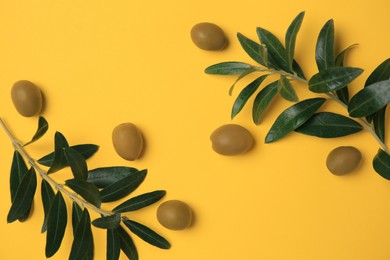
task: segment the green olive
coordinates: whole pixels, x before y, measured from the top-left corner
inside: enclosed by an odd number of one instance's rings
[[[191,31],[191,38],[194,44],[201,49],[206,50],[220,50],[224,49],[227,45],[227,39],[222,29],[218,26],[212,23],[204,22],[203,23],[199,23],[194,26]]]
[[[212,146],[213,150],[219,154],[229,156],[233,155],[237,155],[245,153],[250,150],[254,143],[254,140],[250,132],[245,128],[239,125],[233,124],[228,124],[222,126],[218,128],[212,133],[210,138],[212,142]]]
[[[143,149],[144,145],[143,138],[141,133],[139,129],[134,124],[130,123],[123,123],[114,128],[112,135],[112,139],[113,145],[115,150],[119,156],[126,160],[133,161],[139,158]]]
[[[351,172],[356,169],[360,162],[362,157],[362,155],[360,151],[354,147],[350,146],[342,146],[337,148],[336,148],[330,152],[328,156],[326,161],[326,165],[330,172],[336,175],[343,175]]]
[[[157,214],[157,218],[160,224],[169,229],[174,230],[182,230],[187,228],[191,225],[192,221],[192,211],[190,207],[185,203],[181,201],[177,200],[171,200],[163,203],[158,207]]]
[[[33,83],[29,81],[25,80],[21,80],[16,82],[15,82],[11,90],[11,98],[14,105],[17,111],[23,116],[27,117],[31,117],[37,115],[42,109],[43,101],[42,94],[39,88]]]

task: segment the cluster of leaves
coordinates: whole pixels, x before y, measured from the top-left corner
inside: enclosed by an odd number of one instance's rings
[[[373,167],[383,178],[390,179],[390,157],[385,142],[385,114],[387,105],[390,101],[390,59],[386,60],[377,67],[367,79],[363,88],[350,99],[347,85],[357,78],[363,71],[362,69],[344,66],[344,60],[346,53],[356,45],[352,45],[335,55],[335,44],[334,21],[330,20],[324,25],[319,34],[316,45],[315,56],[318,72],[307,80],[300,66],[294,58],[296,39],[304,17],[304,12],[300,12],[288,28],[285,37],[285,45],[272,33],[262,28],[257,27],[257,33],[260,43],[253,41],[240,33],[236,34],[242,47],[249,56],[261,66],[255,66],[242,62],[224,62],[213,65],[205,69],[207,74],[228,75],[239,75],[229,92],[231,94],[236,83],[247,75],[258,72],[265,74],[258,77],[241,91],[234,103],[231,114],[232,119],[241,111],[251,96],[257,93],[254,99],[252,113],[254,123],[258,125],[272,102],[279,94],[283,99],[296,103],[280,114],[266,136],[265,142],[270,143],[278,140],[294,131],[308,135],[325,138],[332,138],[344,136],[356,133],[365,128],[371,132],[382,147],[373,160]],[[300,101],[291,81],[299,81],[307,84],[310,91],[318,94],[322,94],[327,98],[317,97]],[[317,112],[324,103],[329,100],[336,101],[348,110],[349,117],[325,111]],[[271,75],[277,75],[278,79],[270,83],[257,92],[263,81]]]
[[[7,217],[8,223],[26,220],[30,214],[37,185],[36,169],[42,177],[41,190],[41,195],[44,211],[44,218],[41,233],[46,232],[46,257],[51,257],[57,252],[61,245],[67,224],[67,207],[64,199],[63,192],[73,200],[72,211],[72,224],[74,238],[69,258],[74,260],[85,259],[93,259],[94,253],[94,246],[91,225],[107,230],[107,259],[111,260],[118,259],[121,250],[132,260],[138,260],[138,253],[131,237],[127,231],[121,226],[121,221],[133,233],[150,244],[163,249],[171,248],[169,242],[164,238],[146,226],[130,219],[121,214],[128,212],[135,211],[150,205],[160,200],[167,193],[163,190],[158,190],[140,195],[129,199],[109,211],[104,211],[100,209],[102,203],[113,202],[125,197],[135,190],[144,180],[147,174],[146,170],[138,170],[134,168],[121,166],[117,167],[105,167],[88,170],[86,159],[90,158],[98,149],[97,145],[85,144],[70,146],[65,138],[61,133],[57,132],[55,136],[55,150],[37,161],[41,165],[49,167],[48,171],[42,170],[24,151],[22,146],[16,141],[10,176],[10,188],[12,204]],[[69,166],[74,176],[63,184],[57,184],[49,175]],[[32,140],[24,145],[32,144],[45,134],[48,128],[48,122],[40,116],[37,131]],[[92,221],[88,209],[97,211],[102,216]],[[32,165],[28,170],[25,159]],[[67,190],[64,186],[73,190],[76,194]],[[57,189],[56,193],[52,186]]]

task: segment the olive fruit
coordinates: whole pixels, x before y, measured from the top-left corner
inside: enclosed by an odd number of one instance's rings
[[[37,115],[42,110],[43,102],[42,94],[39,88],[33,83],[29,81],[25,80],[21,80],[16,82],[15,82],[11,90],[11,98],[14,105],[17,111],[23,116],[27,117],[31,117]]]
[[[354,147],[350,146],[340,146],[331,151],[328,156],[326,161],[326,165],[330,172],[336,175],[343,175],[352,172],[358,166],[361,159],[362,155],[360,151]]]
[[[219,154],[229,156],[242,154],[248,151],[254,145],[254,140],[250,132],[245,128],[239,125],[233,124],[227,124],[218,128],[212,133],[210,138],[212,142],[212,149]]]
[[[140,131],[137,126],[131,123],[122,123],[114,128],[112,135],[112,139],[113,145],[115,150],[119,156],[126,160],[133,161],[139,158],[144,147],[144,143],[142,135]]]
[[[206,50],[220,50],[224,49],[227,45],[227,39],[222,29],[218,26],[212,23],[203,22],[195,25],[191,30],[191,38],[194,44],[201,49]]]
[[[157,218],[159,223],[163,226],[169,229],[174,230],[182,230],[187,228],[191,225],[192,221],[192,211],[190,207],[186,203],[179,200],[171,200],[163,203],[158,207],[157,214]]]

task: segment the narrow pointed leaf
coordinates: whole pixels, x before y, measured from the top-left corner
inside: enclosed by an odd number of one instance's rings
[[[149,228],[137,222],[127,219],[123,221],[124,223],[130,230],[132,232],[146,242],[162,249],[168,249],[171,247],[169,242],[164,238]]]
[[[15,149],[13,156],[13,158],[10,173],[10,186],[11,202],[13,201],[20,183],[23,178],[23,176],[27,173],[28,169],[26,164],[23,158],[20,153],[16,150]]]
[[[93,184],[82,180],[76,179],[65,180],[65,184],[70,188],[77,193],[86,200],[95,206],[99,208],[100,208],[101,203],[101,199],[99,191],[97,187]]]
[[[325,98],[313,98],[311,99],[304,100],[290,107],[281,113],[278,117],[268,133],[265,140],[266,143],[270,143],[278,140],[285,136],[299,127],[312,117],[315,112],[323,105],[326,100]]]
[[[75,202],[73,202],[72,205],[72,221],[73,235],[75,236],[77,228],[78,225],[81,219],[83,212],[83,211],[79,205]]]
[[[55,132],[55,147],[54,158],[50,167],[48,171],[48,174],[53,173],[62,169],[68,165],[64,152],[64,148],[68,148],[69,146],[67,141],[63,135],[59,132]]]
[[[255,93],[258,88],[268,75],[264,75],[256,79],[243,89],[238,96],[235,101],[232,109],[231,116],[232,119],[240,112],[247,102],[250,97]]]
[[[288,28],[286,33],[285,40],[287,56],[287,61],[290,68],[292,69],[292,67],[294,56],[296,38],[301,26],[304,16],[305,12],[300,12],[295,18]]]
[[[44,117],[40,116],[38,122],[38,128],[36,132],[32,138],[28,143],[24,144],[24,146],[26,146],[34,142],[35,142],[41,138],[47,132],[49,125],[48,127],[48,123]]]
[[[236,84],[237,84],[239,80],[240,80],[246,76],[256,71],[254,68],[249,68],[251,69],[248,69],[239,75],[239,76],[232,85],[229,89],[229,95],[232,95],[232,93]]]
[[[386,107],[388,106],[385,106],[385,107],[381,109],[373,114],[373,123],[375,132],[382,142],[385,142],[385,131],[386,123],[385,125],[386,113]]]
[[[316,47],[316,52],[315,52],[317,67],[320,72],[328,69],[334,66],[335,65],[335,61],[334,46],[335,45],[334,38],[334,21],[331,19],[325,24],[321,30],[317,40]]]
[[[120,237],[117,229],[107,229],[107,244],[106,259],[109,260],[118,260],[119,258],[121,246],[120,243]]]
[[[306,78],[303,71],[299,65],[296,60],[293,60],[293,70],[298,76],[299,77],[302,79],[306,79]]]
[[[47,259],[52,256],[57,252],[61,245],[64,236],[65,230],[67,223],[67,213],[66,204],[62,195],[61,192],[58,192],[52,202],[48,217],[47,226],[46,246],[45,251]]]
[[[92,224],[96,227],[98,228],[107,229],[113,229],[117,228],[120,224],[121,220],[121,214],[114,214],[109,216],[103,217],[101,217],[97,219],[93,220]]]
[[[381,81],[368,86],[361,90],[354,96],[351,99],[348,107],[348,111],[351,117],[362,117],[370,115],[378,111],[387,105],[390,101],[390,80],[384,80],[386,81]]]
[[[323,138],[331,138],[340,137],[356,133],[362,130],[363,128],[360,124],[353,120],[348,117],[333,113],[329,112],[320,112],[315,114],[307,121],[301,126],[294,131],[308,135],[315,136]]]
[[[7,220],[8,223],[11,223],[21,218],[23,219],[25,216],[27,211],[30,211],[35,193],[37,185],[37,181],[36,174],[34,168],[30,168],[24,175],[20,182],[19,186],[14,196],[11,207],[8,213]]]
[[[283,98],[288,101],[295,102],[299,101],[297,94],[293,86],[289,80],[284,76],[281,76],[278,82],[278,91]]]
[[[105,188],[114,183],[124,178],[137,173],[138,171],[136,168],[119,166],[116,166],[112,167],[103,167],[94,169],[89,171],[87,181],[94,184],[99,188]]]
[[[335,67],[323,70],[313,76],[309,81],[309,88],[312,92],[319,93],[325,93],[335,91],[340,89],[344,87],[358,77],[363,71],[363,70],[359,68],[345,67]]]
[[[132,198],[124,202],[113,209],[113,212],[121,213],[126,212],[138,210],[145,207],[153,204],[158,201],[165,196],[166,192],[166,191],[162,190],[159,190],[147,193],[146,193]]]
[[[130,260],[138,260],[138,253],[136,248],[132,239],[125,229],[120,226],[117,229],[120,240],[120,247],[121,249]]]
[[[115,201],[124,197],[131,193],[133,191],[142,183],[146,176],[147,172],[146,170],[143,170],[136,173],[126,177],[116,182],[105,188],[101,191],[101,196],[102,202],[110,202]]]
[[[223,62],[221,63],[215,64],[210,66],[205,69],[205,73],[207,74],[228,75],[237,75],[243,73],[252,67],[251,65],[246,63],[240,62]]]
[[[260,47],[260,44],[246,37],[240,33],[237,33],[237,37],[242,47],[245,51],[253,60],[262,65],[266,67],[267,67],[267,63],[265,62],[261,56],[259,51]]]
[[[254,101],[252,113],[253,120],[255,124],[259,124],[266,110],[269,106],[271,102],[276,96],[278,92],[278,81],[276,81],[271,83],[262,89],[257,95]]]
[[[345,56],[351,49],[359,45],[357,44],[353,44],[349,46],[342,51],[336,56],[335,61],[335,66],[343,67],[344,66]]]
[[[69,260],[78,260],[82,259],[87,256],[88,252],[89,251],[85,249],[88,249],[93,241],[93,238],[89,213],[87,209],[84,209],[81,219],[77,227],[77,228],[72,245],[70,256],[69,255]]]
[[[55,196],[55,194],[51,186],[46,180],[42,179],[41,188],[41,197],[44,210],[44,221],[41,229],[41,233],[44,233],[47,229],[47,221],[51,205],[52,202]]]
[[[88,174],[88,170],[86,162],[83,156],[75,150],[71,148],[64,148],[64,153],[68,163],[71,168],[73,175],[76,179],[85,180],[87,180]]]
[[[269,56],[269,61],[275,65],[278,66],[276,67],[285,71],[291,72],[291,70],[288,65],[287,54],[286,50],[285,49],[279,39],[270,32],[262,28],[258,27],[256,31],[259,38],[262,44],[264,44],[267,48]],[[272,62],[270,58],[270,57],[272,57]]]
[[[388,180],[390,180],[390,155],[381,149],[379,149],[377,155],[374,157],[373,162],[373,167],[378,174],[384,178]]]
[[[99,150],[99,146],[92,144],[81,144],[79,145],[70,146],[70,148],[71,148],[79,153],[83,156],[86,161],[88,159]],[[39,159],[38,162],[39,163],[42,165],[50,167],[53,161],[54,157],[54,153],[51,153]]]

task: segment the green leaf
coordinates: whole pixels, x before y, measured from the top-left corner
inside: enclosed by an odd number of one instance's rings
[[[381,149],[379,149],[377,155],[374,157],[373,162],[373,167],[378,174],[384,178],[388,180],[390,180],[390,155]]]
[[[91,227],[90,217],[87,209],[84,209],[81,219],[77,227],[77,228],[72,245],[71,252],[69,258],[69,260],[78,260],[82,259],[87,255],[88,251],[89,250],[85,250],[85,249],[90,247],[91,243],[93,243],[93,237]]]
[[[262,28],[258,27],[256,31],[259,38],[262,44],[264,44],[267,48],[269,56],[268,57],[271,63],[277,67],[278,68],[288,72],[292,72],[291,71],[288,65],[287,54],[287,53],[282,44],[272,33]]]
[[[138,210],[147,206],[151,205],[159,200],[166,195],[166,191],[162,190],[158,190],[152,192],[146,193],[132,198],[124,202],[113,209],[113,212],[120,213]]]
[[[35,193],[37,184],[37,180],[36,175],[34,168],[30,168],[24,175],[20,182],[19,186],[14,196],[11,207],[8,214],[7,219],[7,223],[12,223],[20,218],[24,218],[27,212],[29,212],[32,206],[33,200]]]
[[[215,64],[210,66],[205,69],[205,73],[209,74],[226,75],[237,75],[243,73],[249,69],[253,68],[252,67],[251,65],[246,63],[240,62],[223,62],[221,63]]]
[[[10,186],[11,202],[13,201],[20,183],[23,178],[23,176],[27,173],[28,169],[26,164],[21,154],[16,150],[15,149],[13,156],[13,158],[10,173]]]
[[[294,54],[295,48],[296,38],[301,26],[305,13],[306,12],[300,12],[295,18],[288,28],[286,33],[285,40],[287,57],[287,61],[290,68],[292,69],[292,66],[294,58]]]
[[[119,226],[117,229],[120,240],[120,247],[121,249],[130,260],[138,260],[138,253],[136,248],[132,239],[126,231],[122,226]]]
[[[79,144],[81,145],[77,145],[71,146],[69,147],[81,154],[86,160],[90,158],[93,154],[97,152],[99,148],[99,146],[92,144]],[[53,161],[54,157],[54,153],[51,153],[39,159],[38,162],[39,163],[42,165],[50,167]]]
[[[271,83],[262,89],[257,95],[254,101],[252,113],[254,124],[259,124],[266,110],[269,106],[271,102],[276,96],[278,92],[278,81],[276,81]]]
[[[270,143],[278,140],[285,136],[299,127],[312,117],[315,112],[323,105],[326,100],[325,98],[313,98],[311,99],[304,100],[288,108],[279,115],[275,122],[272,126],[266,137],[265,142]]]
[[[348,107],[348,111],[351,117],[362,117],[370,115],[386,106],[390,101],[390,80],[384,80],[386,81],[381,81],[368,86],[361,90],[351,99]]]
[[[334,40],[334,21],[331,19],[325,24],[321,30],[317,40],[316,47],[316,61],[318,69],[321,72],[328,69],[332,67],[334,67],[335,63],[334,50],[335,41]]]
[[[323,70],[313,76],[309,81],[309,88],[312,92],[319,93],[325,93],[335,91],[340,89],[344,87],[351,82],[361,74],[363,70],[359,68],[345,67],[335,67]]]
[[[300,78],[305,79],[306,79],[306,78],[303,71],[299,65],[294,59],[293,62],[293,70]]]
[[[101,202],[102,202],[98,188],[93,184],[82,180],[76,179],[70,179],[65,181],[66,185],[77,193],[86,200],[95,206],[99,208],[100,208]]]
[[[44,117],[40,116],[39,117],[38,124],[38,128],[36,132],[31,140],[22,146],[26,146],[40,139],[47,131],[49,126],[48,127],[48,123]]]
[[[78,225],[81,219],[83,212],[83,211],[79,205],[75,202],[73,200],[72,207],[72,220],[73,236],[75,236],[77,228]]]
[[[71,148],[64,148],[64,153],[68,163],[71,168],[73,175],[76,179],[85,180],[87,180],[88,176],[88,170],[86,162],[83,156],[75,150]]]
[[[103,167],[94,169],[89,171],[87,181],[94,184],[99,188],[105,188],[122,179],[131,175],[135,175],[138,171],[136,168],[119,166],[116,166],[112,167]]]
[[[362,130],[363,128],[360,124],[353,120],[348,117],[333,113],[329,112],[321,112],[314,114],[311,118],[298,128],[294,131],[304,134],[324,138],[332,138],[344,136],[356,133]]]
[[[293,86],[289,80],[284,76],[281,76],[278,82],[278,91],[282,97],[288,101],[295,102],[299,101],[297,94]]]
[[[235,86],[239,80],[240,80],[246,76],[256,71],[256,69],[252,68],[249,69],[240,74],[239,76],[229,89],[229,95],[231,96]]]
[[[253,60],[262,65],[266,67],[268,67],[266,62],[263,59],[260,53],[260,44],[246,37],[240,33],[237,33],[237,37],[242,47],[245,51]]]
[[[52,202],[48,217],[47,226],[46,246],[45,251],[47,259],[52,256],[57,252],[61,245],[64,236],[65,230],[67,223],[67,213],[66,204],[62,195],[61,192],[58,191],[55,197]]]
[[[47,229],[47,221],[51,205],[52,202],[55,196],[55,194],[51,186],[46,180],[42,179],[41,188],[41,197],[44,210],[44,221],[41,229],[41,233],[44,233]]]
[[[353,48],[359,45],[357,44],[353,44],[349,46],[342,51],[336,56],[335,61],[335,66],[342,67],[344,66],[345,55]]]
[[[263,75],[256,79],[243,89],[240,93],[235,101],[235,102],[232,109],[231,116],[232,119],[240,112],[247,102],[249,98],[253,95],[261,84],[266,78],[269,75]]]
[[[55,132],[55,147],[54,158],[47,173],[49,174],[60,170],[69,165],[68,164],[64,152],[64,148],[68,148],[69,146],[67,141],[63,135],[59,132]]]
[[[373,123],[375,132],[382,142],[385,142],[385,121],[386,117],[385,115],[387,106],[385,106],[385,107],[381,109],[373,114]]]
[[[106,259],[109,260],[118,260],[119,258],[121,245],[120,244],[120,238],[117,229],[107,229],[107,246]]]
[[[146,242],[162,249],[168,249],[171,247],[169,242],[164,238],[149,228],[137,222],[131,220],[125,219],[127,220],[123,220],[124,223],[130,230],[132,232]]]
[[[92,223],[95,227],[105,229],[113,229],[117,228],[120,224],[121,220],[121,214],[113,214],[113,215],[102,217],[99,218],[94,220]]]
[[[118,200],[126,196],[136,189],[143,181],[145,179],[147,172],[146,170],[143,170],[119,180],[105,188],[101,191],[101,196],[102,202],[110,202]]]

